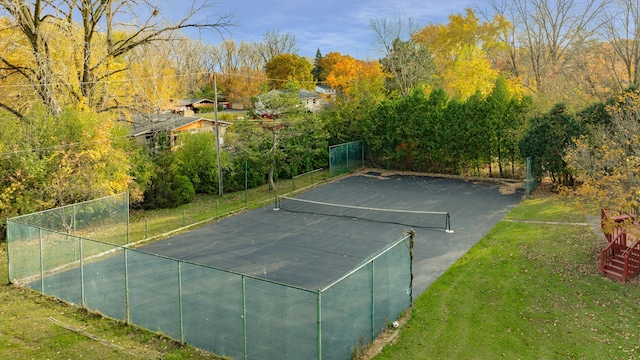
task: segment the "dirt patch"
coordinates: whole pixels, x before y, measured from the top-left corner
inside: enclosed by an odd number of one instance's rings
[[[396,329],[392,328],[388,328],[382,333],[371,343],[360,352],[354,359],[357,360],[369,360],[371,359],[381,352],[383,348],[389,344],[395,344],[400,333],[402,328],[409,319],[411,315],[411,309],[408,309],[397,321],[399,325]]]

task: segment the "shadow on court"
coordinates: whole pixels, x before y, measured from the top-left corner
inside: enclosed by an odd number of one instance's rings
[[[412,227],[408,225],[370,221],[353,216],[344,217],[275,210],[273,204],[242,213],[201,228],[141,247],[143,251],[227,270],[313,290],[324,288],[337,280],[383,247],[401,238],[405,230],[412,228],[416,231],[414,254],[414,294],[420,294],[454,262],[479,240],[513,207],[522,199],[523,189],[512,183],[384,173],[370,171],[317,187],[297,197],[310,200],[363,207],[450,213],[452,234],[441,229]],[[424,215],[407,213],[407,217]]]

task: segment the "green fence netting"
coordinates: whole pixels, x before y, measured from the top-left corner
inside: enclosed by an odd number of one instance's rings
[[[145,253],[122,244],[127,220],[119,217],[126,224],[118,224],[102,215],[110,206],[118,215],[122,208],[118,203],[126,200],[126,197],[96,200],[99,204],[77,206],[73,216],[73,208],[46,212],[40,219],[38,214],[7,220],[7,243],[11,281],[65,301],[162,334],[205,350],[235,359],[346,359],[377,336],[411,304],[411,268],[412,238],[407,235],[381,250],[334,283],[321,290],[311,290],[287,285],[211,267]],[[82,226],[82,234],[96,234],[103,239],[105,229],[117,229],[113,243],[71,235],[66,226],[76,224],[76,233],[79,228],[79,213],[95,215],[82,218],[83,224],[96,224]],[[56,217],[66,225],[55,224]],[[90,207],[101,211],[88,211]],[[52,226],[54,231],[42,225]]]
[[[360,168],[364,167],[364,142],[362,140],[336,145],[329,147],[329,159],[330,176],[334,176],[353,171]]]

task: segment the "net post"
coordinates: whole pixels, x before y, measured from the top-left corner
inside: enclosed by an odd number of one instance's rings
[[[446,217],[446,225],[445,232],[448,233],[453,233],[455,232],[451,229],[450,218],[450,214],[451,213],[447,212]]]

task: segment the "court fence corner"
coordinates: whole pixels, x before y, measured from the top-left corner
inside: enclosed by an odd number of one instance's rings
[[[10,282],[127,323],[161,333],[174,339],[217,354],[237,359],[349,359],[360,346],[373,340],[412,305],[412,275],[413,235],[409,233],[377,252],[340,278],[320,290],[310,290],[222,269],[147,253],[130,247],[128,232],[128,195],[123,194],[15,218],[7,219],[7,247]]]

